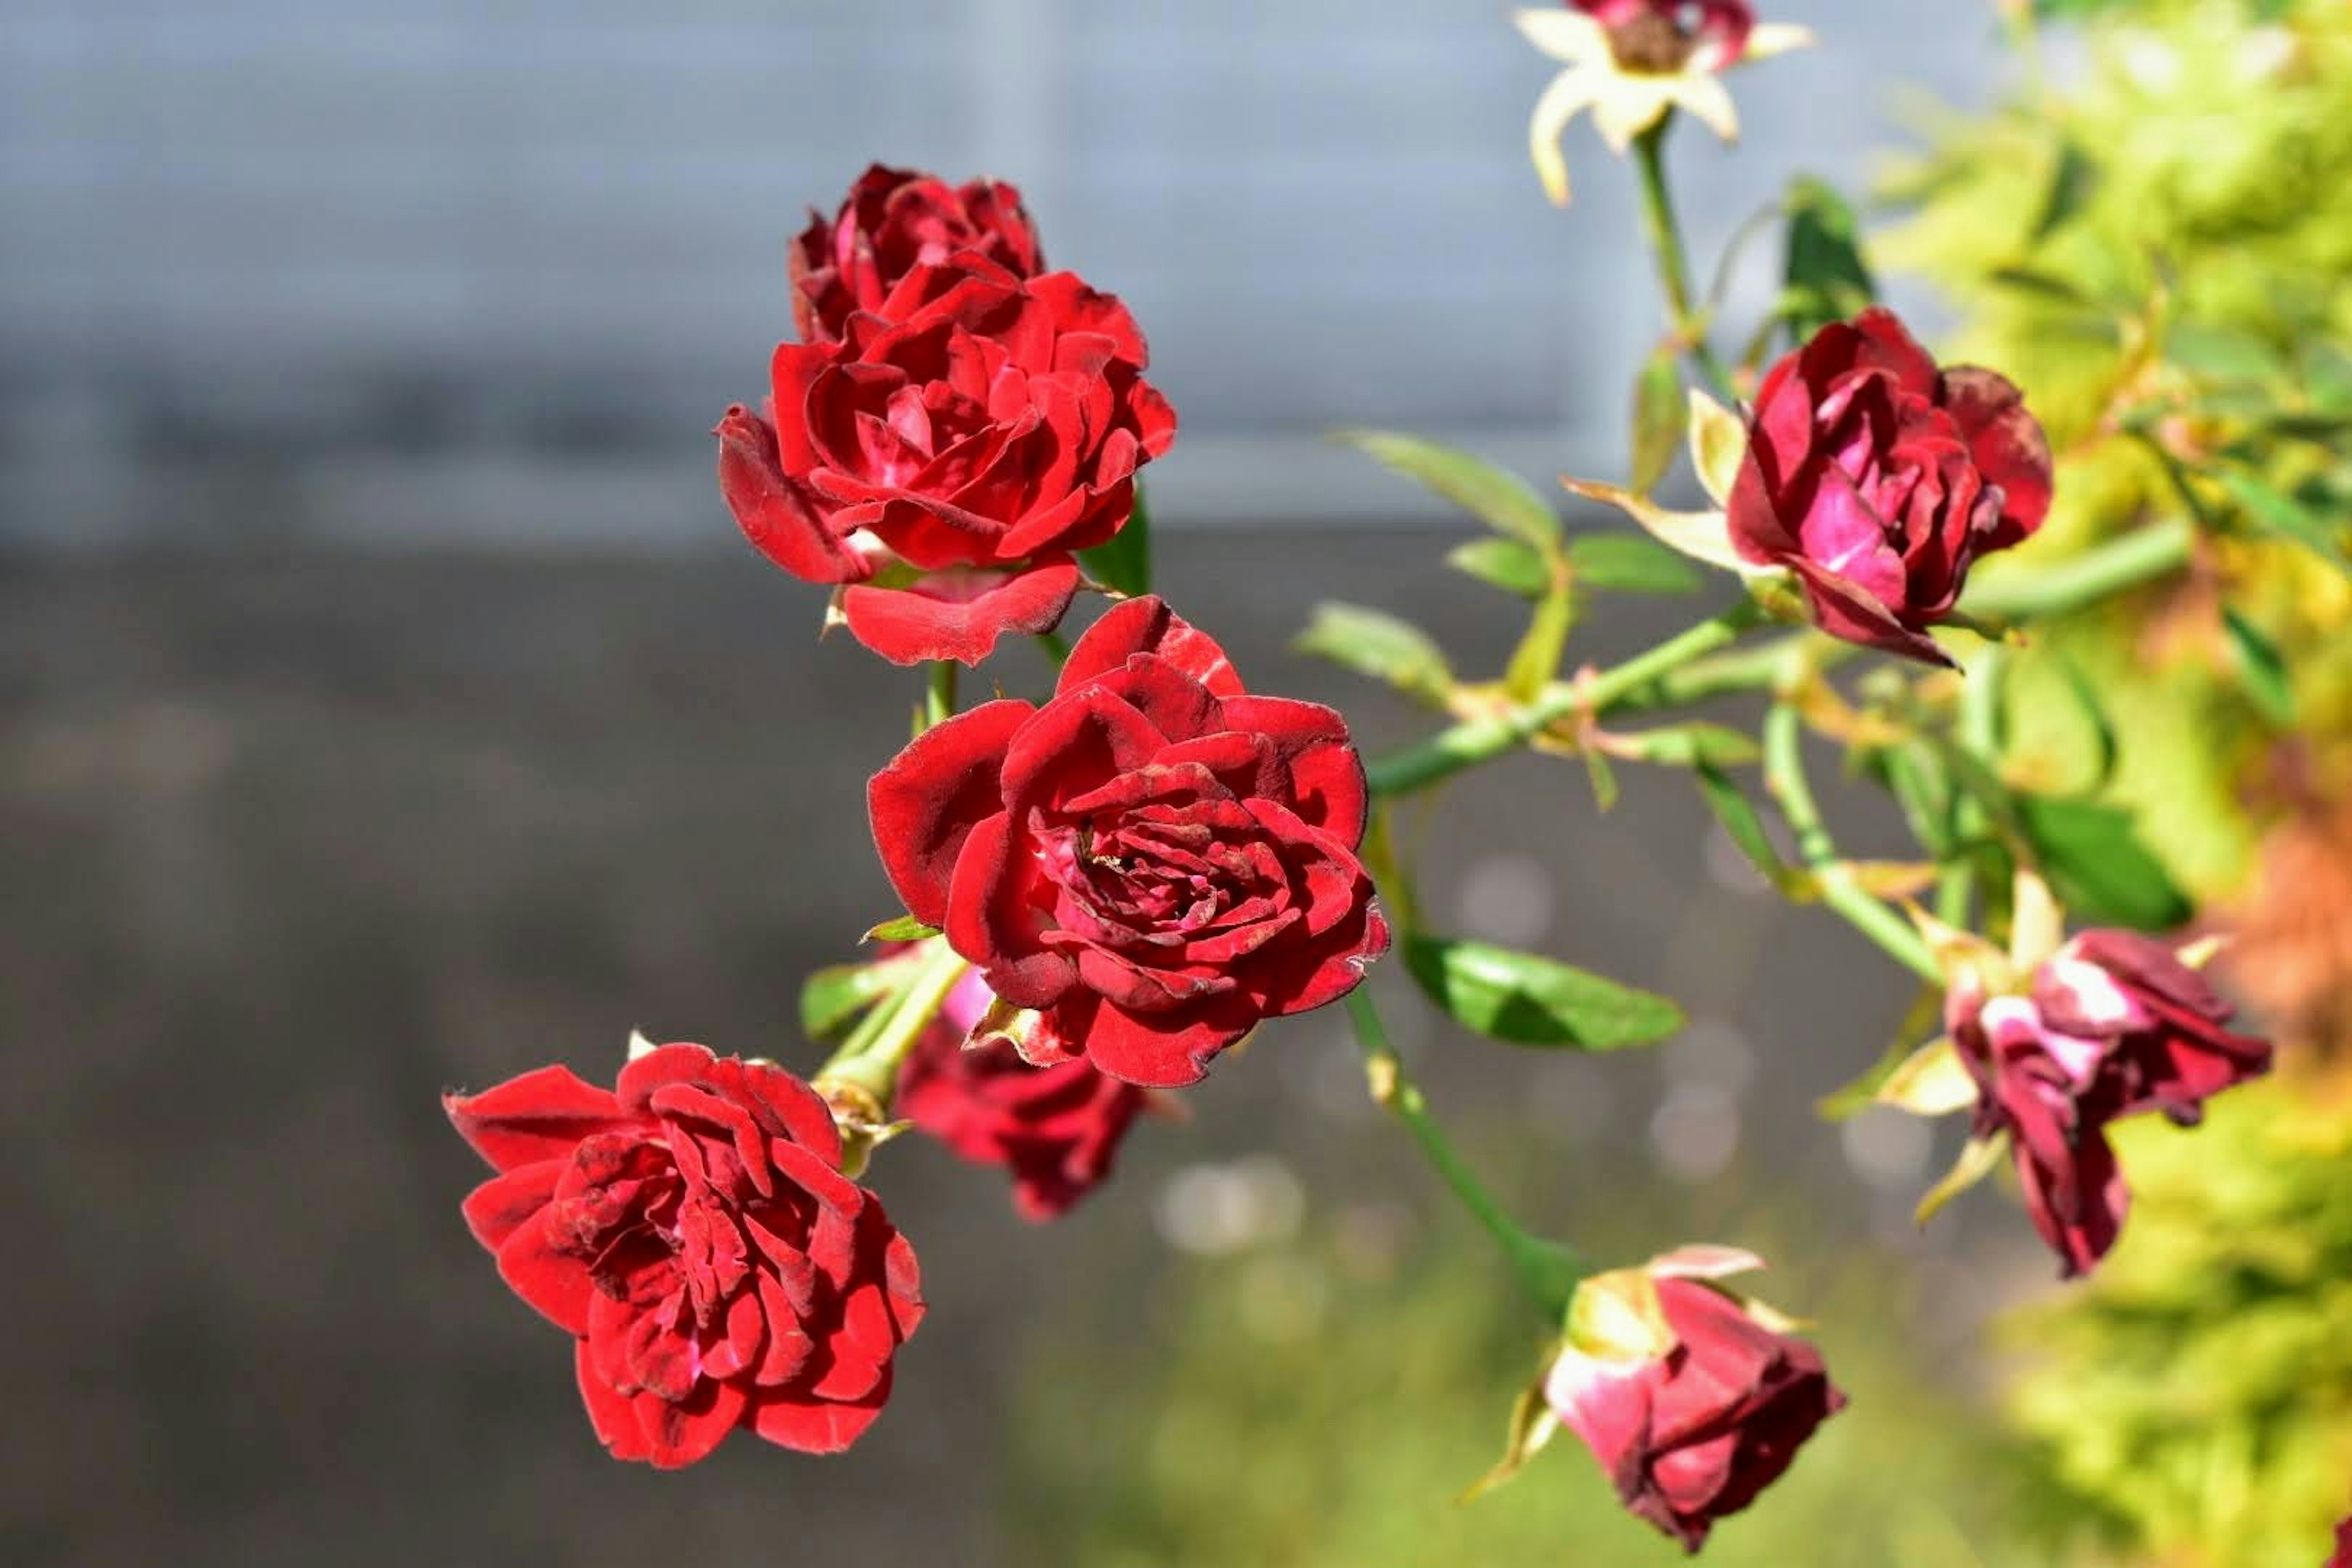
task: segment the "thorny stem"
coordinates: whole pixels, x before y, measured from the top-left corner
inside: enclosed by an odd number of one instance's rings
[[[1460,770],[1520,746],[1549,726],[1583,710],[1596,714],[1680,667],[1726,647],[1762,619],[1762,611],[1746,601],[1587,680],[1549,686],[1532,701],[1507,713],[1460,722],[1408,749],[1370,762],[1366,772],[1374,794],[1393,796],[1416,792]]]
[[[867,1096],[877,1117],[887,1114],[901,1066],[939,1014],[946,999],[969,965],[942,938],[933,938],[931,950],[901,991],[879,1003],[810,1081],[822,1092],[844,1088]]]
[[[1528,1292],[1554,1322],[1563,1320],[1576,1283],[1591,1270],[1573,1248],[1533,1236],[1517,1224],[1468,1167],[1431,1115],[1420,1088],[1408,1076],[1366,986],[1360,985],[1347,996],[1347,1008],[1365,1060],[1372,1097],[1399,1118],[1445,1185],[1503,1250]]]

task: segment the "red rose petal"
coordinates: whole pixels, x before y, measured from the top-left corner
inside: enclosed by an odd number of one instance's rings
[[[948,917],[950,879],[966,837],[984,818],[1002,812],[1001,774],[1011,741],[1035,711],[1027,702],[1002,700],[981,705],[930,728],[898,753],[869,784],[867,795],[874,837],[887,876],[911,914],[928,925],[941,926]]]
[[[850,632],[864,646],[899,666],[943,658],[975,667],[990,656],[1002,636],[1043,634],[1058,624],[1076,590],[1079,569],[1066,556],[1044,558],[1028,569],[1012,573],[955,569],[933,573],[903,588],[853,585],[843,594],[843,608]]]
[[[1087,680],[1125,666],[1129,656],[1149,652],[1162,658],[1219,697],[1239,696],[1244,686],[1221,646],[1178,616],[1158,595],[1148,595],[1121,601],[1100,617],[1073,647],[1063,667],[1056,692],[1066,692]]]
[[[621,1105],[611,1092],[586,1083],[562,1066],[550,1066],[530,1071],[478,1095],[445,1094],[444,1109],[459,1133],[493,1167],[502,1172],[551,1159],[567,1158],[581,1139],[617,1128],[625,1122]]]

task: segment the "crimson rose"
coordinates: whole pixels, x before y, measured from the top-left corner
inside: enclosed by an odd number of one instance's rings
[[[700,1459],[738,1426],[788,1448],[825,1453],[845,1448],[879,1414],[890,1391],[894,1353],[923,1315],[915,1255],[872,1195],[840,1174],[841,1146],[830,1110],[805,1084],[773,1065],[718,1058],[699,1045],[667,1044],[630,1060],[609,1092],[551,1065],[474,1096],[446,1095],[445,1108],[461,1135],[499,1173],[466,1199],[463,1215],[516,1294],[575,1339],[576,1377],[594,1430],[614,1457],[674,1468]]]
[[[1353,988],[1390,939],[1357,854],[1368,801],[1361,765],[1339,715],[1316,704],[1246,694],[1220,647],[1150,596],[1118,604],[1077,642],[1048,704],[993,700],[925,731],[872,780],[867,799],[882,864],[908,909],[981,969],[1002,1002],[1043,1015],[1021,1037],[1034,1063],[1085,1057],[1104,1072],[1136,1085],[1175,1086],[1198,1081],[1213,1058],[1266,1018],[1320,1007]]]
[[[1545,1380],[1544,1397],[1558,1419],[1580,1437],[1607,1471],[1624,1507],[1696,1552],[1717,1520],[1742,1510],[1783,1472],[1821,1423],[1845,1405],[1814,1347],[1774,1326],[1778,1317],[1708,1281],[1714,1276],[1761,1266],[1748,1254],[1688,1247],[1636,1268],[1597,1276],[1581,1285],[1570,1315],[1570,1337]]]
[[[778,345],[765,415],[735,405],[718,425],[719,486],[746,537],[776,564],[805,581],[843,584],[840,612],[858,641],[900,665],[939,658],[978,664],[1004,632],[1040,633],[1057,625],[1079,582],[1073,552],[1108,542],[1133,513],[1136,470],[1173,443],[1175,413],[1140,374],[1148,358],[1144,339],[1123,305],[1066,272],[1026,279],[971,250],[907,271],[874,310],[852,313],[838,342]]]
[[[1567,0],[1570,7],[1593,18],[1610,32],[1612,53],[1625,68],[1675,71],[1688,64],[1706,70],[1719,71],[1740,58],[1755,24],[1752,7],[1744,0]],[[1696,26],[1685,26],[1685,16],[1696,11]]]
[[[878,310],[894,285],[916,266],[940,264],[962,250],[974,252],[1021,278],[1042,271],[1040,242],[1015,188],[1007,183],[974,180],[956,188],[933,175],[874,164],[860,175],[832,220],[812,210],[810,224],[790,248],[789,263],[797,331],[811,343],[839,339],[852,312]]]
[[[2273,1051],[2268,1042],[2224,1028],[2234,1011],[2198,972],[2148,937],[2117,930],[2081,932],[2035,971],[2030,994],[1986,997],[1971,984],[1956,985],[1947,1002],[1947,1029],[1979,1090],[1974,1127],[1979,1138],[2009,1131],[2030,1215],[2070,1277],[2088,1271],[2114,1246],[2128,1205],[2128,1194],[2104,1129],[2121,1117],[2158,1110],[2182,1126],[2195,1124],[2211,1095],[2267,1070]]]
[[[1106,1075],[1082,1058],[1040,1067],[1024,1061],[1010,1039],[1001,1036],[967,1046],[967,1034],[986,1012],[992,998],[978,973],[968,973],[901,1069],[892,1109],[969,1162],[1006,1167],[1013,1182],[1015,1208],[1026,1219],[1041,1222],[1059,1216],[1109,1174],[1117,1149],[1149,1100],[1149,1092]]]
[[[1970,367],[1940,370],[1890,311],[1873,308],[1850,323],[1832,323],[1770,368],[1758,394],[1748,445],[1727,506],[1730,538],[1743,559],[1793,571],[1821,629],[1845,640],[1934,663],[1952,663],[1925,631],[1953,609],[1975,558],[2018,543],[2037,531],[2051,505],[2052,465],[2045,437],[2012,384],[1994,372]]]

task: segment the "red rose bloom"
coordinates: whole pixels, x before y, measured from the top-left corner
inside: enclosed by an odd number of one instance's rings
[[[1744,1509],[1787,1469],[1797,1450],[1846,1399],[1829,1381],[1822,1359],[1811,1344],[1759,1322],[1744,1301],[1693,1276],[1757,1266],[1752,1257],[1692,1248],[1700,1260],[1685,1265],[1674,1254],[1647,1267],[1664,1331],[1659,1343],[1627,1356],[1567,1346],[1545,1380],[1545,1397],[1553,1414],[1595,1454],[1627,1510],[1696,1552],[1717,1520]]]
[[[1625,68],[1675,71],[1687,64],[1718,72],[1739,59],[1754,26],[1754,14],[1747,0],[1568,0],[1569,6],[1588,16],[1611,31],[1612,53]],[[1685,25],[1695,13],[1695,24]]]
[[[444,1106],[459,1132],[499,1173],[466,1199],[463,1215],[511,1289],[575,1341],[576,1376],[593,1426],[613,1456],[673,1468],[698,1461],[739,1426],[785,1447],[820,1453],[843,1450],[879,1415],[890,1390],[894,1352],[922,1316],[916,1257],[872,1195],[840,1174],[841,1142],[826,1104],[801,1081],[772,1065],[719,1058],[698,1045],[670,1044],[629,1061],[609,1092],[557,1066],[538,1068],[476,1096],[446,1095]]]
[[[1109,1075],[1142,1086],[1187,1085],[1263,1018],[1319,1007],[1350,991],[1390,940],[1357,850],[1368,801],[1360,762],[1339,714],[1315,704],[1245,694],[1221,647],[1150,597],[1122,602],[1079,639],[1050,702],[991,701],[925,731],[871,782],[867,800],[883,866],[913,916],[943,931],[1003,1002],[1043,1015],[1023,1047],[1036,1063],[1083,1056]]]
[[[1974,1130],[1979,1138],[2010,1132],[2030,1215],[2068,1278],[2089,1271],[2114,1245],[2127,1210],[2129,1194],[2105,1132],[2108,1122],[2154,1110],[2182,1125],[2195,1124],[2211,1095],[2269,1069],[2270,1043],[2224,1028],[2234,1012],[2203,977],[2159,943],[2136,933],[2101,929],[2075,936],[2035,972],[2030,995],[1983,997],[1969,987],[1956,987],[1947,1004],[1947,1028],[1979,1090]]]
[[[838,342],[780,344],[772,362],[772,394],[764,416],[736,405],[718,425],[719,486],[746,537],[776,564],[805,581],[845,584],[840,611],[858,641],[897,663],[944,658],[977,665],[1004,632],[1039,633],[1056,626],[1079,582],[1073,552],[1108,542],[1133,513],[1136,470],[1173,443],[1174,411],[1140,375],[1148,356],[1143,338],[1123,305],[1066,272],[1026,279],[971,251],[906,273],[874,311],[851,314]]]
[[[960,252],[973,251],[1018,277],[1033,277],[1043,269],[1038,237],[1013,185],[978,179],[956,188],[933,175],[874,164],[859,177],[832,220],[812,210],[810,224],[791,247],[789,264],[797,331],[811,343],[838,339],[853,311],[877,311],[897,282],[917,267],[942,263]]]
[[[1891,312],[1874,309],[1848,323],[1832,323],[1771,368],[1759,391],[1748,449],[1727,508],[1730,538],[1743,559],[1793,571],[1821,629],[1842,639],[1934,663],[1950,664],[1925,629],[1952,611],[1975,558],[2018,543],[2038,530],[2050,506],[2053,468],[2045,438],[2012,384],[1990,371],[1965,367],[1941,371]]]
[[[1007,1168],[1013,1182],[1015,1209],[1026,1219],[1038,1223],[1057,1217],[1109,1175],[1117,1149],[1149,1100],[1148,1092],[1107,1075],[1081,1058],[1039,1068],[1024,1061],[1010,1040],[1001,1037],[966,1047],[967,1034],[992,1000],[980,975],[968,973],[900,1071],[893,1110],[968,1162]]]

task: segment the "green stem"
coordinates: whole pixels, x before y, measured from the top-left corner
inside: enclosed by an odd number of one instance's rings
[[[1673,330],[1718,397],[1735,402],[1737,395],[1727,373],[1713,353],[1705,326],[1694,308],[1684,245],[1672,204],[1662,152],[1673,118],[1671,111],[1635,138],[1636,165],[1640,178],[1644,231],[1655,260]]]
[[[1823,902],[1903,964],[1932,984],[1943,984],[1943,972],[1924,941],[1902,917],[1858,883],[1840,859],[1804,773],[1801,753],[1801,728],[1798,710],[1787,701],[1776,701],[1768,712],[1763,725],[1763,768],[1767,784],[1796,839],[1800,858],[1812,874]]]
[[[1465,768],[1513,750],[1551,725],[1586,708],[1596,714],[1684,665],[1724,647],[1762,620],[1762,612],[1750,602],[1745,602],[1584,681],[1558,684],[1548,688],[1533,700],[1507,713],[1457,723],[1412,748],[1370,761],[1366,773],[1374,794],[1393,796],[1415,792]]]
[[[1533,1236],[1517,1224],[1468,1167],[1431,1115],[1421,1089],[1408,1076],[1366,986],[1360,985],[1346,997],[1349,1015],[1366,1063],[1373,1098],[1399,1118],[1445,1185],[1503,1250],[1526,1289],[1552,1321],[1562,1321],[1576,1283],[1591,1270],[1574,1249]]]
[[[2030,573],[2021,572],[1966,595],[1962,608],[1971,615],[2020,619],[2066,614],[2118,593],[2137,587],[2179,570],[2189,561],[2197,531],[2190,519],[2176,518],[2126,533],[2073,557]]]
[[[942,659],[930,662],[925,705],[925,729],[936,726],[955,714],[957,709],[960,666],[954,660]]]
[[[871,1098],[877,1115],[887,1115],[901,1065],[937,1016],[946,998],[967,969],[967,962],[941,939],[934,938],[935,946],[901,991],[877,1006],[824,1065],[813,1076],[812,1082],[822,1092],[830,1088],[849,1087]]]
[[[1057,669],[1066,662],[1070,650],[1070,645],[1058,632],[1049,631],[1036,635],[1036,642],[1046,654]]]

